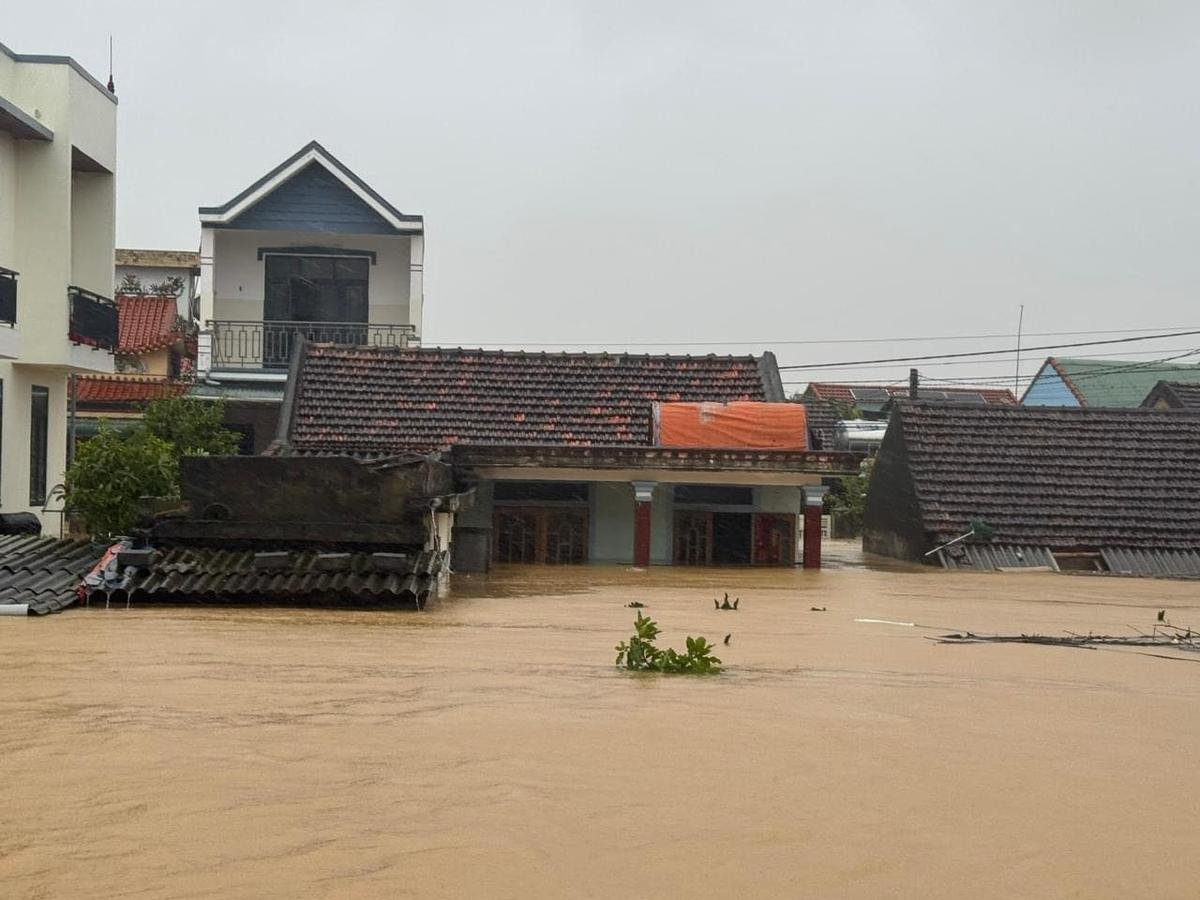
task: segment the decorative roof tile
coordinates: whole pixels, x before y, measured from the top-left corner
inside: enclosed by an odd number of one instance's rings
[[[151,376],[119,375],[81,375],[76,378],[76,400],[80,406],[85,407],[90,404],[143,403],[158,399],[178,397],[188,392],[189,383]]]
[[[118,354],[139,354],[169,346],[184,337],[177,327],[176,301],[174,297],[131,295],[118,295],[116,301],[118,305],[119,327]]]
[[[652,438],[652,407],[656,401],[718,402],[782,400],[770,386],[777,374],[773,356],[670,356],[607,354],[556,354],[432,348],[410,349],[310,344],[305,351],[290,420],[289,439],[292,452],[387,453],[405,449],[437,450],[460,444],[650,445]]]

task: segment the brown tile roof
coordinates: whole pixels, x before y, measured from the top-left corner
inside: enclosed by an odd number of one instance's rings
[[[76,381],[76,402],[82,407],[88,404],[140,403],[158,399],[182,396],[188,389],[190,383],[151,376],[121,375],[79,375]]]
[[[894,410],[868,493],[867,529],[894,524],[911,515],[925,533],[941,543],[964,533],[972,520],[980,519],[994,527],[996,543],[1044,546],[1057,550],[1133,547],[1160,549],[1200,549],[1200,414],[1139,409],[1091,409],[1040,407],[958,407],[941,404],[900,402]],[[915,509],[905,508],[909,497],[915,498]]]
[[[1200,384],[1166,381],[1159,381],[1141,404],[1143,407],[1200,410]]]
[[[195,251],[134,249],[117,248],[115,252],[115,265],[120,266],[155,268],[187,268],[191,269],[199,267],[199,253]]]
[[[128,295],[118,295],[116,299],[119,319],[119,334],[118,353],[125,354],[143,353],[169,346],[184,337],[177,327],[176,299],[171,297]]]
[[[871,385],[811,382],[805,392],[805,399],[809,398],[846,403],[866,403],[870,405],[877,405],[893,399],[906,399],[908,395],[908,385]],[[923,400],[998,405],[1017,405],[1017,400],[1012,391],[1007,389],[984,387],[935,387],[922,385],[918,396]]]
[[[385,453],[405,449],[433,450],[460,444],[650,445],[654,401],[783,400],[773,357],[665,356],[612,354],[554,354],[434,348],[412,349],[360,347],[313,344],[306,347],[290,420],[289,436],[291,452]]]
[[[804,399],[801,404],[805,407],[809,433],[812,441],[812,449],[819,450],[832,450],[834,445],[834,429],[840,417],[831,402],[815,399]]]

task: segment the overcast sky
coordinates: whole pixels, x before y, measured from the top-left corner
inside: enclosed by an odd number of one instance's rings
[[[1189,2],[836,3],[822,2],[354,2],[2,2],[0,40],[18,52],[71,54],[104,81],[108,33],[114,33],[119,106],[118,245],[194,249],[198,244],[197,206],[223,202],[315,137],[400,209],[427,217],[425,342],[454,344],[559,342],[746,341],[717,351],[761,350],[775,342],[842,338],[1012,333],[1023,302],[1026,332],[1194,326],[1200,276],[1200,103],[1200,4]],[[936,343],[774,345],[782,363],[804,363],[1010,346],[1011,339]],[[1013,371],[1004,361],[925,370],[951,378]],[[1193,338],[1112,350],[1113,356],[1191,346]],[[906,365],[856,372],[874,379],[903,376]]]

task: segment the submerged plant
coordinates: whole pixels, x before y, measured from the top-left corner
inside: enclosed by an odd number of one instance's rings
[[[616,665],[635,671],[652,671],[668,673],[697,674],[715,674],[721,670],[721,660],[713,655],[714,646],[703,637],[687,636],[686,641],[686,651],[682,653],[672,648],[660,649],[654,644],[661,631],[654,621],[638,612],[635,622],[635,632],[627,642],[623,641],[615,647],[617,652]]]

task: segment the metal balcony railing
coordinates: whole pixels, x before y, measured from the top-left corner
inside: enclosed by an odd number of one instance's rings
[[[390,347],[408,347],[415,337],[415,326],[341,322],[212,320],[208,324],[212,337],[211,369],[282,369],[287,367],[297,338],[302,335],[307,341],[342,344]]]
[[[13,326],[16,322],[17,280],[18,273],[12,270],[0,267],[0,325]]]
[[[69,310],[69,339],[75,343],[113,351],[117,350],[119,337],[118,309],[113,300],[75,286],[68,286]]]

